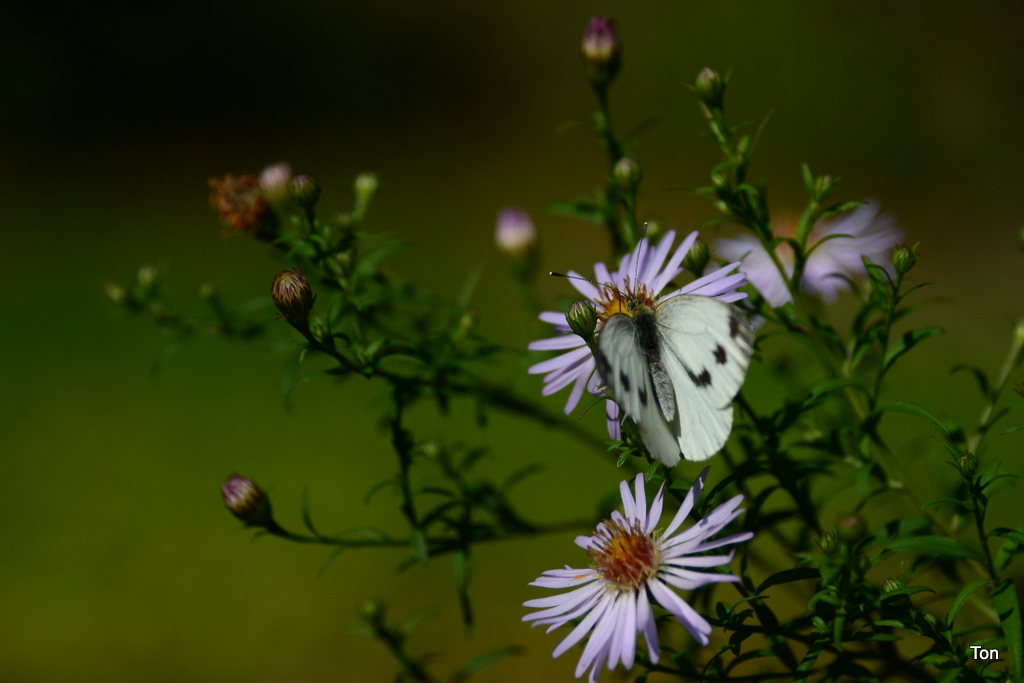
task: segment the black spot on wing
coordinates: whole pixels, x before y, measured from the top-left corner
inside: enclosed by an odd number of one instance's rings
[[[638,394],[639,399],[642,406],[646,408],[648,401],[648,394],[645,388],[640,388]]]
[[[622,371],[620,371],[619,376],[620,381],[625,392],[629,392],[631,387],[630,386],[630,381],[628,376]]]
[[[700,388],[711,385],[711,375],[707,369],[703,369],[701,373],[698,375],[687,369],[687,374],[696,387]]]
[[[729,332],[730,338],[735,339],[740,332],[741,318],[737,311],[731,309],[730,313],[729,324]]]
[[[714,352],[714,356],[718,364],[725,364],[726,360],[726,353],[724,349],[720,345],[716,345]]]

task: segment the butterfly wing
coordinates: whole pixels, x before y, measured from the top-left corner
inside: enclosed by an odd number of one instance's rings
[[[625,314],[614,314],[606,321],[598,336],[595,356],[598,371],[619,405],[637,424],[644,442],[655,459],[670,467],[678,463],[681,457],[675,427],[665,419],[662,407],[658,405],[657,393],[649,364],[644,356],[635,321]]]
[[[672,426],[679,448],[686,459],[700,461],[709,458],[720,450],[729,436],[732,424],[732,401],[742,385],[752,352],[753,331],[745,315],[736,307],[708,297],[680,295],[658,305],[655,311],[659,336],[662,363],[671,380],[675,394],[678,414]]]

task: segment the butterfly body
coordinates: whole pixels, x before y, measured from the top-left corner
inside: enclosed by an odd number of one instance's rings
[[[653,456],[667,466],[674,466],[680,459],[705,460],[719,451],[728,437],[732,423],[732,400],[741,386],[752,351],[753,333],[745,316],[736,307],[709,297],[680,295],[655,304],[646,298],[620,293],[623,305],[606,319],[597,336],[597,369],[619,405],[637,424],[645,443]]]

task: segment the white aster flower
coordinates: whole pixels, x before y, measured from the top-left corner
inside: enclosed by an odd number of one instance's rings
[[[667,610],[703,645],[707,645],[712,628],[706,619],[675,593],[673,587],[689,591],[712,582],[737,582],[738,576],[696,570],[726,565],[732,560],[733,550],[726,555],[708,556],[703,552],[752,539],[752,532],[737,533],[715,540],[709,540],[744,511],[738,508],[743,496],[738,494],[686,530],[678,531],[702,490],[709,468],[703,469],[665,531],[657,528],[663,510],[663,486],[648,510],[642,473],[635,479],[635,498],[625,480],[620,486],[625,515],[614,510],[610,519],[598,525],[594,536],[579,536],[575,543],[587,550],[593,562],[589,569],[561,569],[546,571],[531,585],[548,588],[574,588],[558,595],[527,601],[523,606],[540,609],[522,619],[549,626],[548,633],[578,617],[583,619],[557,646],[552,654],[556,658],[590,634],[574,674],[579,677],[589,669],[589,681],[594,682],[603,663],[611,671],[621,662],[627,670],[634,664],[638,634],[643,633],[651,663],[659,660],[659,642],[651,602]]]
[[[893,273],[890,256],[893,248],[902,240],[903,234],[892,214],[878,215],[878,201],[868,200],[853,212],[816,224],[808,238],[808,250],[816,246],[806,261],[801,287],[811,296],[823,298],[828,303],[834,302],[839,291],[849,288],[848,280],[862,278],[866,275],[862,255]],[[780,307],[793,300],[776,265],[757,237],[744,234],[735,237],[718,239],[714,244],[715,254],[726,261],[740,260],[749,280],[771,306]],[[790,244],[782,243],[774,249],[789,278],[794,274],[794,256]],[[773,222],[774,235],[791,238],[795,233],[795,218]],[[848,235],[821,242],[826,238],[833,235]]]
[[[595,280],[605,286],[597,287],[573,271],[569,271],[569,282],[594,305],[598,313],[597,334],[608,317],[625,309],[624,296],[642,296],[653,299],[654,305],[679,294],[711,297],[730,303],[746,297],[746,293],[735,291],[747,281],[744,274],[736,271],[741,264],[733,263],[662,295],[657,295],[683,272],[682,261],[699,235],[696,231],[687,236],[669,258],[676,231],[668,231],[655,248],[649,245],[646,238],[640,240],[633,252],[622,257],[618,270],[610,272],[603,262],[594,265]],[[601,381],[592,352],[581,337],[571,332],[563,313],[548,311],[538,315],[541,320],[553,325],[557,336],[532,342],[527,347],[532,350],[556,350],[565,352],[555,357],[531,366],[527,371],[531,374],[545,374],[542,395],[546,396],[573,385],[563,411],[568,414],[577,406],[585,390],[596,396],[601,396]],[[610,437],[620,440],[621,411],[614,402],[608,400],[606,409]]]

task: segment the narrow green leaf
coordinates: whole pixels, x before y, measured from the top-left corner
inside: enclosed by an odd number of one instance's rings
[[[1010,656],[1012,679],[1017,682],[1024,680],[1024,629],[1022,625],[1021,609],[1013,580],[1006,580],[990,594],[999,616],[1002,626],[1005,644]]]
[[[320,534],[315,528],[312,522],[308,502],[308,489],[304,487],[300,502],[301,517],[305,526],[313,536],[319,538]]]
[[[468,590],[470,570],[469,556],[466,550],[460,548],[452,553],[452,563],[453,571],[456,581],[458,594],[461,608],[463,623],[467,628],[473,624],[473,614]]]
[[[1003,527],[999,527],[988,533],[988,536],[996,536],[1011,539],[1019,544],[1024,544],[1024,532],[1019,531]]]
[[[941,503],[948,503],[969,509],[969,504],[954,498],[946,497],[938,497],[927,502],[920,508],[923,510],[933,505]]]
[[[888,349],[884,363],[884,369],[888,370],[895,361],[897,359],[925,340],[931,337],[945,332],[941,328],[935,327],[925,327],[908,331],[895,340]]]
[[[975,378],[978,384],[980,392],[984,398],[991,399],[992,395],[987,375],[983,370],[975,366],[963,364],[952,367],[951,371],[951,375],[961,371],[971,373]]]
[[[820,578],[820,572],[817,568],[805,567],[799,567],[781,571],[770,576],[766,579],[757,588],[755,592],[759,594],[768,588],[777,585],[790,582],[813,579],[816,580]]]
[[[969,584],[960,591],[950,609],[946,619],[946,624],[948,628],[953,628],[957,614],[975,590],[980,587],[992,583],[996,582],[991,579],[979,579]]]
[[[794,681],[803,681],[807,679],[812,672],[817,659],[821,653],[830,642],[826,640],[815,640],[812,644],[799,664],[793,678]]]
[[[982,564],[986,561],[978,550],[964,542],[941,536],[915,536],[917,537],[898,538],[890,542],[886,549],[893,552],[918,551],[943,556],[959,557],[974,560]]]
[[[878,407],[869,417],[876,416],[886,412],[903,412],[921,417],[931,422],[941,428],[944,432],[948,434],[947,429],[943,421],[919,404],[907,401],[892,401]]]
[[[963,671],[963,667],[957,667],[953,668],[942,670],[936,678],[936,683],[951,683],[957,680],[959,674]]]
[[[436,608],[432,607],[427,607],[414,614],[397,628],[402,634],[407,636],[415,630],[420,623],[433,616],[436,612]]]
[[[1024,425],[1019,425],[1006,429],[1005,431],[1001,432],[1001,434],[1005,434],[1018,431],[1020,430],[1024,430]]]
[[[416,560],[425,563],[428,559],[429,555],[426,537],[422,529],[418,528],[412,528],[410,532],[410,546]]]
[[[923,592],[929,592],[934,593],[935,591],[929,588],[922,586],[913,586],[895,590],[885,593],[881,596],[881,600],[884,602],[890,599],[901,596],[908,596]]]
[[[1005,567],[1016,555],[1024,546],[1019,542],[1011,538],[1007,538],[997,552],[994,562],[995,567],[998,572],[1002,572]],[[1024,533],[1024,522],[1016,528],[1018,532]]]
[[[809,392],[807,397],[804,402],[804,407],[808,407],[816,400],[827,394],[839,391],[848,388],[857,389],[870,399],[870,395],[869,390],[860,383],[854,380],[833,378],[821,381],[814,385]]]

